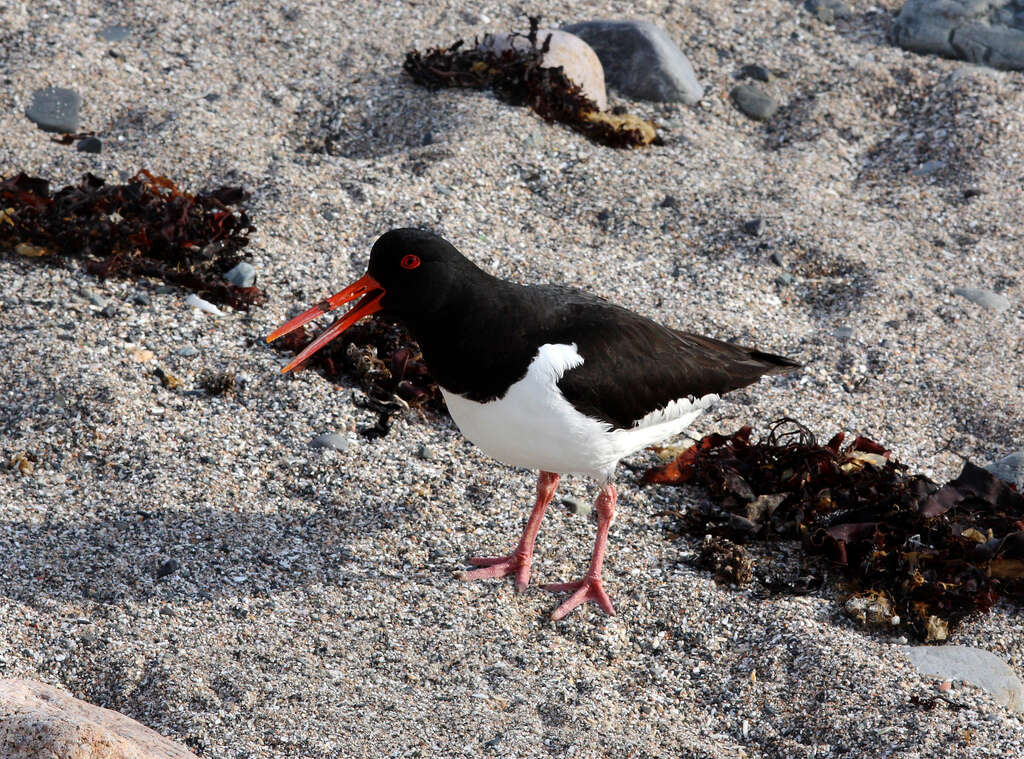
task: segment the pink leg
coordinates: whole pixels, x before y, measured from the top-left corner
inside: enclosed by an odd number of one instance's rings
[[[572,596],[559,606],[553,613],[551,619],[555,621],[562,619],[572,610],[589,600],[594,601],[609,615],[614,615],[615,611],[610,599],[602,587],[601,573],[610,525],[614,516],[617,495],[613,485],[609,482],[602,489],[595,503],[598,519],[598,529],[589,569],[583,579],[576,582],[544,585],[544,588],[556,592],[575,591]]]
[[[548,472],[540,472],[537,485],[537,499],[517,547],[511,555],[502,557],[471,557],[468,562],[481,568],[463,573],[462,579],[469,580],[503,577],[512,573],[516,573],[515,588],[517,592],[523,591],[529,583],[534,544],[545,512],[556,491],[560,475]]]

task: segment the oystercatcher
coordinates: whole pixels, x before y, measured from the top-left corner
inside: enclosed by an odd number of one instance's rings
[[[602,587],[601,569],[616,502],[612,476],[619,459],[682,431],[722,393],[753,383],[763,375],[787,372],[799,366],[787,358],[672,329],[591,295],[556,285],[527,286],[499,279],[480,269],[440,236],[418,229],[394,229],[381,236],[373,246],[366,275],[283,325],[266,338],[269,342],[357,298],[356,304],[282,369],[290,371],[361,318],[377,311],[403,322],[421,346],[424,360],[438,383],[453,419],[466,437],[491,456],[507,464],[540,470],[536,501],[517,548],[508,556],[468,559],[477,569],[464,573],[464,579],[495,578],[513,574],[518,592],[528,585],[534,545],[543,515],[554,495],[561,473],[581,473],[602,483],[595,507],[598,519],[597,536],[588,571],[579,582],[543,586],[549,590],[573,593],[551,614],[555,621],[589,599],[613,615],[613,604]]]

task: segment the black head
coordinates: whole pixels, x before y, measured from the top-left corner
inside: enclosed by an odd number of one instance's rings
[[[405,228],[388,231],[377,240],[372,249],[367,273],[343,290],[325,299],[280,327],[266,339],[272,341],[301,327],[320,316],[357,299],[358,303],[305,348],[283,371],[291,370],[363,317],[378,312],[395,317],[415,331],[415,327],[441,319],[446,308],[459,301],[459,294],[466,292],[487,275],[469,261],[453,246],[441,237],[424,230]]]
[[[441,237],[422,229],[402,228],[388,231],[379,238],[372,247],[367,273],[380,284],[385,293],[379,301],[382,311],[400,318],[427,317],[443,308],[448,298],[470,279],[480,275],[480,270],[463,256],[455,247]]]

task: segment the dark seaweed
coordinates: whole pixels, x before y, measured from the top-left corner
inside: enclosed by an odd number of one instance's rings
[[[547,121],[563,123],[599,143],[614,147],[636,147],[658,141],[654,125],[635,116],[601,113],[594,101],[585,96],[579,87],[567,78],[562,68],[544,68],[540,63],[550,44],[550,34],[538,45],[539,17],[530,17],[530,33],[510,35],[528,40],[529,46],[519,46],[497,53],[478,43],[467,49],[461,39],[447,48],[431,48],[422,53],[414,49],[407,54],[403,67],[407,74],[417,83],[432,89],[449,87],[493,90],[497,97],[510,104],[530,107]]]
[[[0,181],[0,249],[44,259],[82,258],[87,271],[98,277],[150,277],[195,291],[206,299],[243,310],[264,300],[264,294],[257,287],[241,288],[223,281],[222,275],[242,260],[241,252],[255,228],[246,212],[236,209],[249,195],[239,187],[222,187],[195,195],[181,191],[170,179],[142,170],[125,184],[109,184],[88,172],[78,183],[51,193],[49,181],[21,173]]]
[[[824,558],[845,577],[854,595],[883,594],[899,620],[899,627],[921,639],[945,639],[945,633],[969,616],[989,610],[1001,596],[1024,602],[1024,497],[1009,484],[967,461],[957,478],[941,486],[892,459],[891,452],[869,438],[859,437],[844,448],[842,432],[821,447],[806,427],[787,419],[775,422],[765,440],[751,443],[751,427],[744,427],[732,435],[708,435],[668,464],[645,473],[643,483],[679,484],[692,483],[707,488],[715,502],[688,512],[672,512],[683,532],[729,539],[738,543],[797,538],[806,552]]]

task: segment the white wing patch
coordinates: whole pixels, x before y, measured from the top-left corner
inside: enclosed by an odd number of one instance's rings
[[[630,429],[613,430],[609,424],[582,414],[566,400],[557,383],[566,372],[585,363],[575,344],[546,344],[541,346],[523,378],[510,386],[504,397],[484,403],[479,403],[441,388],[450,413],[464,435],[489,455],[509,465],[561,473],[581,473],[607,481],[621,458],[682,431],[719,396],[709,395],[697,400],[679,399],[647,415]]]

